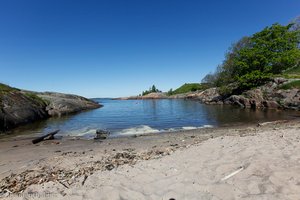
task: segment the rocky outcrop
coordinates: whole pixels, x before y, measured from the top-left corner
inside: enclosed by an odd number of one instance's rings
[[[43,100],[38,98],[35,96],[28,93],[23,93],[19,91],[8,91],[10,92],[0,93],[1,98],[0,105],[0,131],[8,130],[22,124],[25,124],[39,120],[47,118],[49,116],[46,110],[47,105]]]
[[[194,99],[198,100],[202,103],[209,104],[222,104],[222,97],[218,91],[218,89],[216,88],[210,88],[203,91],[197,92],[193,94],[188,95],[186,98],[189,99]]]
[[[279,89],[282,85],[296,80],[291,78],[290,80],[282,78],[274,78],[273,80],[266,84],[258,88],[246,91],[240,95],[232,95],[228,97],[222,96],[219,92],[219,88],[210,88],[203,91],[199,91],[176,95],[169,96],[168,98],[177,98],[198,100],[202,103],[209,104],[226,104],[238,106],[244,108],[251,108],[255,109],[258,108],[281,109],[289,109],[300,110],[300,89],[282,90]]]
[[[157,92],[153,92],[155,93],[150,93],[144,96],[141,96],[141,99],[162,99],[167,98],[169,97],[165,94],[167,93]]]
[[[50,92],[46,92],[42,93],[36,93],[38,97],[42,98],[43,100],[47,102],[47,105],[45,109],[50,116],[59,116],[74,113],[85,110],[99,108],[100,106],[99,104],[95,102],[80,96],[67,94],[58,93]]]
[[[30,123],[39,120],[47,118],[53,116],[59,116],[73,113],[89,109],[99,108],[101,106],[95,102],[80,96],[57,93],[53,93],[47,92],[43,93],[39,93],[27,91],[22,91],[14,88],[6,87],[9,89],[1,90],[0,88],[0,131],[5,131],[13,128],[20,125]]]
[[[143,96],[138,96],[124,97],[114,99],[116,100],[136,100],[141,99],[139,100],[148,99],[166,99],[170,97],[166,95],[168,94],[161,92],[154,92]]]
[[[291,89],[289,90],[279,90],[272,94],[270,98],[274,99],[275,101],[279,103],[280,106],[286,109],[289,109],[300,110],[300,90],[298,89]]]
[[[226,104],[239,105],[240,107],[251,108],[262,108],[279,109],[277,108],[289,109],[300,110],[300,89],[283,90],[279,90],[279,86],[289,81],[287,79],[279,78],[275,78],[274,80],[256,89],[250,90],[245,92],[241,95],[233,95],[223,101]]]
[[[255,90],[251,90],[247,91],[241,95],[233,95],[223,101],[225,102],[223,103],[228,104],[237,105],[241,107],[252,108],[262,108],[267,103],[263,103],[265,102],[261,89],[253,89]]]

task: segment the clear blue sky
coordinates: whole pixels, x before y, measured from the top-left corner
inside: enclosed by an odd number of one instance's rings
[[[0,0],[0,81],[15,87],[39,91],[54,91],[78,94],[90,97],[113,97],[135,95],[154,84],[160,89],[165,91],[177,87],[186,82],[199,82],[209,72],[214,71],[215,67],[222,62],[225,52],[229,46],[243,36],[250,35],[275,22],[286,24],[300,14],[300,0],[253,0],[249,1],[237,0],[218,1],[214,0],[97,0]]]

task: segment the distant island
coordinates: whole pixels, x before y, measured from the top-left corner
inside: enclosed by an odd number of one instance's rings
[[[299,47],[300,41],[300,27],[298,23],[294,23],[284,26],[277,23],[263,29],[263,30],[248,37],[244,37],[230,47],[225,55],[225,59],[222,64],[218,66],[215,72],[207,75],[203,78],[202,83],[187,83],[176,89],[171,89],[167,92],[162,92],[153,85],[149,90],[143,91],[139,96],[124,97],[118,99],[156,99],[173,98],[194,99],[206,104],[223,104],[236,105],[245,108],[256,108],[287,109],[300,110],[300,51]]]

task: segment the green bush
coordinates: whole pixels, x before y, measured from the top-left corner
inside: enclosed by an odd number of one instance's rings
[[[234,83],[238,83],[240,92],[255,87],[262,85],[272,77],[283,73],[292,74],[300,72],[299,66],[300,60],[300,51],[299,47],[300,41],[300,30],[291,30],[292,24],[285,26],[278,24],[274,24],[271,26],[266,28],[250,37],[244,37],[230,48],[226,54],[225,59],[221,65],[217,67],[216,73],[209,74],[201,81],[208,84],[219,87],[225,87],[229,84]]]
[[[204,84],[196,83],[185,83],[185,84],[181,86],[175,90],[173,91],[171,88],[168,92],[168,95],[173,95],[186,93],[190,92],[194,92],[199,90],[203,90],[209,88],[208,85]]]
[[[246,74],[238,78],[238,84],[239,90],[243,91],[249,89],[251,89],[260,85],[262,85],[271,79],[272,75],[273,74],[268,73],[264,73],[258,70],[257,70]]]

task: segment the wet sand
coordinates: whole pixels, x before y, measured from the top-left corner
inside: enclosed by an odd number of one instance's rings
[[[266,124],[258,127],[254,125],[230,128],[212,128],[161,134],[155,134],[137,137],[117,138],[101,141],[90,141],[65,138],[61,140],[44,141],[36,145],[32,144],[30,138],[12,138],[0,141],[0,173],[0,185],[2,197],[9,199],[116,199],[234,199],[300,199],[300,124],[298,120],[288,122],[284,121]]]

